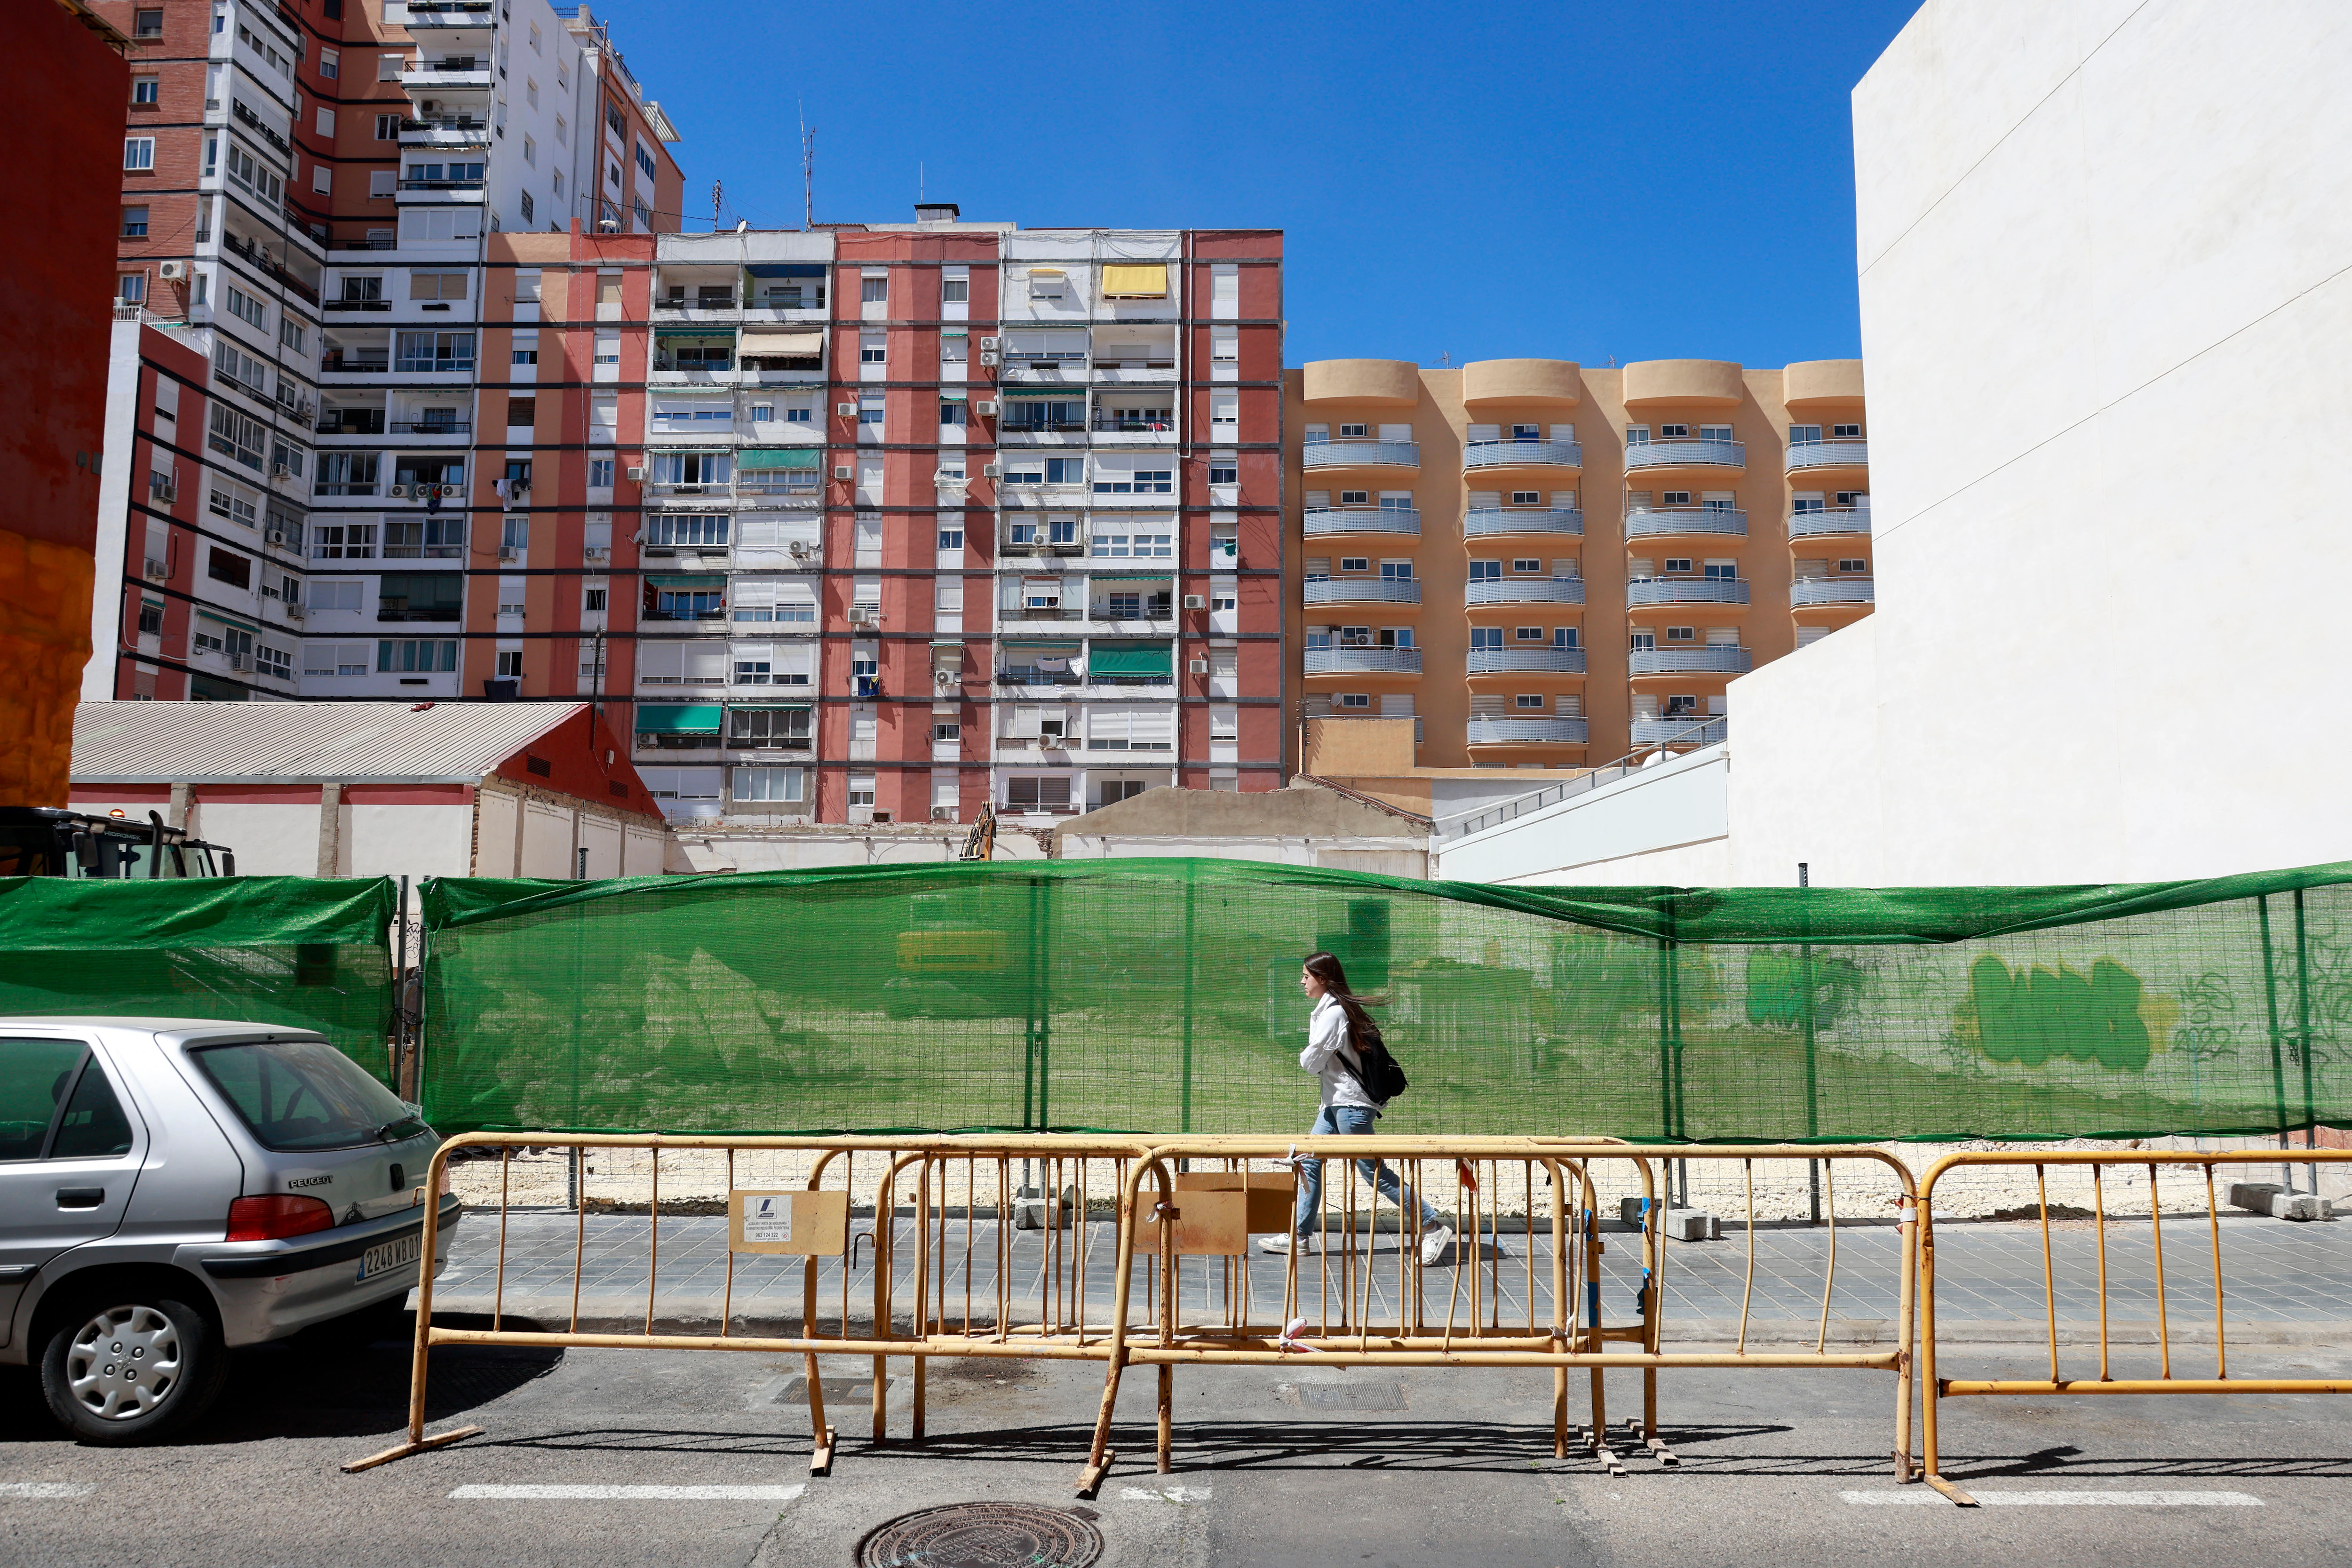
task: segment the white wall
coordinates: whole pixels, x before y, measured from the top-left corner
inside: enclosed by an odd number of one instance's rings
[[[448,804],[360,804],[342,806],[343,874],[355,877],[405,876],[420,881],[424,877],[467,876],[472,855],[473,807],[469,803],[455,802]],[[311,839],[311,869],[316,867],[315,837]]]
[[[1058,857],[1066,859],[1129,858],[1199,857],[1347,870],[1418,879],[1430,876],[1424,840],[1360,837],[1250,837],[1231,838],[1204,835],[1182,837],[1065,833],[1057,837]]]
[[[2167,879],[2352,858],[2352,819],[2339,806],[2352,747],[2352,687],[2342,681],[2343,435],[2352,424],[2352,9],[2328,0],[2231,5],[2218,0],[1929,0],[1854,91],[1860,295],[1869,385],[1877,609],[1873,618],[1732,685],[1731,877],[1785,886],[1802,858],[1818,883],[1987,884]]]
[[[1717,746],[1663,761],[1615,782],[1559,802],[1465,837],[1442,839],[1433,875],[1450,880],[1538,885],[1696,884],[1702,880],[1720,881],[1728,860],[1728,783],[1733,764],[1729,748]]]

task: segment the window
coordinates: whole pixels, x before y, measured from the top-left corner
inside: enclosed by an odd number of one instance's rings
[[[1545,705],[1545,699],[1540,695],[1518,694],[1514,697],[1514,707],[1520,710],[1541,710]]]
[[[593,489],[610,489],[614,482],[614,459],[608,458],[590,458],[588,466],[588,486]]]
[[[320,77],[331,80],[339,79],[340,69],[339,50],[323,47],[319,53],[318,70]]]
[[[942,280],[942,302],[968,301],[969,297],[968,278],[950,278]]]
[[[475,334],[469,331],[403,331],[396,332],[394,370],[402,372],[471,372],[475,364]],[[462,289],[464,274],[452,274],[457,280]]]
[[[1531,558],[1515,558],[1511,563],[1511,570],[1515,573],[1531,574],[1542,571],[1543,563],[1540,559]]]
[[[257,470],[262,468],[264,443],[268,435],[261,425],[222,402],[214,400],[210,405],[208,445],[211,449]]]
[[[154,164],[155,138],[151,137],[131,137],[125,140],[122,167],[127,171],[152,171]]]
[[[378,641],[376,668],[379,672],[417,673],[453,672],[457,668],[457,641],[446,639],[403,639]]]
[[[1502,629],[1498,627],[1472,627],[1470,647],[1474,651],[1501,650],[1504,641]]]
[[[652,513],[646,518],[646,543],[656,547],[724,548],[729,541],[730,516],[726,514]]]
[[[1665,629],[1665,638],[1667,642],[1693,642],[1696,640],[1695,628],[1685,626],[1670,626]]]
[[[159,102],[160,91],[160,79],[152,76],[137,77],[132,79],[131,102],[136,105],[155,105]]]
[[[958,721],[940,720],[933,721],[933,742],[955,742],[961,740],[961,724]]]
[[[1097,532],[1093,535],[1092,554],[1098,558],[1147,558],[1168,559],[1172,557],[1173,534],[1160,532]],[[1075,540],[1055,539],[1052,542],[1071,542]]]
[[[397,80],[404,62],[404,57],[395,54],[383,54],[379,56],[377,81],[387,82]]]
[[[260,675],[277,679],[289,681],[293,679],[290,651],[261,644],[256,647],[256,668]]]
[[[1542,501],[1541,492],[1530,491],[1516,491],[1511,493],[1510,500],[1511,504],[1526,506],[1540,505]]]
[[[1704,577],[1710,580],[1733,581],[1738,578],[1738,567],[1735,562],[1706,562],[1704,570]]]
[[[1686,424],[1670,423],[1659,426],[1659,437],[1660,440],[1685,439],[1689,438],[1690,429]]]
[[[1513,639],[1521,642],[1542,643],[1545,639],[1545,630],[1539,626],[1520,626],[1513,628]]]
[[[1411,582],[1413,578],[1413,563],[1409,560],[1390,560],[1381,562],[1381,580],[1394,582]]]
[[[377,524],[327,524],[314,523],[311,528],[310,557],[314,559],[373,559],[377,552]],[[320,604],[314,595],[313,605]]]
[[[526,100],[529,106],[535,109],[539,104],[539,88],[535,80],[526,78]]]
[[[861,302],[867,303],[886,302],[887,298],[887,277],[866,277],[861,279]]]
[[[1845,558],[1838,560],[1837,570],[1842,573],[1850,574],[1864,574],[1869,572],[1869,564],[1866,560],[1858,558]]]
[[[252,563],[248,558],[215,547],[208,551],[207,577],[240,589],[249,589],[252,582]]]
[[[887,341],[882,333],[867,333],[861,336],[859,358],[861,363],[881,364],[886,363]]]
[[[724,485],[728,480],[730,460],[730,454],[712,452],[663,452],[653,454],[652,477],[656,484],[681,486],[707,486]]]
[[[640,141],[635,147],[635,163],[648,182],[658,178],[655,159],[646,145]]]
[[[373,453],[331,451],[320,453],[314,493],[320,495],[372,495],[375,493],[379,474],[380,455]]]
[[[807,424],[813,421],[813,410],[808,405],[788,405],[784,411],[784,422]]]
[[[1368,435],[1369,426],[1362,424],[1342,424],[1339,428],[1339,435],[1341,439],[1363,438]]]
[[[265,328],[266,306],[259,300],[246,293],[234,284],[229,284],[226,291],[226,303],[230,313],[258,330]]]
[[[278,335],[280,343],[301,353],[305,348],[307,330],[299,321],[289,316],[281,318]],[[281,391],[288,384],[281,377]]]
[[[533,198],[528,191],[519,192],[519,205],[521,216],[527,222],[534,220],[535,207]]]
[[[1077,485],[1084,482],[1084,458],[1008,459],[1007,482],[1013,484]]]
[[[1668,574],[1686,574],[1694,571],[1694,561],[1690,558],[1666,558],[1663,563],[1664,571]]]
[[[133,37],[142,39],[152,39],[163,37],[164,12],[159,8],[150,9],[139,9],[134,12]]]
[[[1230,331],[1219,331],[1213,334],[1211,357],[1213,363],[1236,363],[1238,359],[1238,334]]]
[[[583,588],[583,612],[592,614],[602,614],[607,609],[608,589],[604,587]]]
[[[961,529],[941,529],[938,534],[938,549],[942,552],[960,551],[964,548],[964,534]]]
[[[1469,563],[1470,571],[1469,579],[1472,583],[1498,581],[1502,574],[1500,562],[1474,560]]]
[[[732,796],[737,802],[798,803],[804,798],[804,770],[797,768],[738,767],[733,769]]]
[[[1238,484],[1237,458],[1213,458],[1209,462],[1207,482],[1213,485],[1228,484]]]
[[[464,580],[453,572],[385,574],[380,580],[376,619],[380,621],[419,621],[455,622],[461,618]]]
[[[968,405],[963,401],[942,401],[940,405],[940,423],[944,427],[965,427],[968,424]]]
[[[1789,428],[1789,441],[1791,446],[1816,444],[1822,439],[1822,427],[1818,425],[1790,425]]]
[[[1371,700],[1369,694],[1339,694],[1336,700],[1336,705],[1342,710],[1369,710],[1371,706]]]
[[[1344,573],[1361,573],[1370,571],[1370,558],[1359,558],[1342,557],[1339,562],[1339,570]]]
[[[135,304],[143,302],[147,295],[147,274],[142,270],[119,274],[117,298],[121,303]]]
[[[1098,479],[1093,486],[1097,494],[1172,494],[1172,470],[1137,469],[1130,474],[1113,474]]]
[[[610,132],[616,137],[625,136],[625,120],[618,105],[608,100],[605,105],[605,123]]]
[[[1862,426],[1858,424],[1843,424],[1832,426],[1832,436],[1833,439],[1861,439],[1863,435]]]

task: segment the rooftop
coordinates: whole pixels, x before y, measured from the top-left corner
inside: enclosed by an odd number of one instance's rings
[[[580,714],[585,703],[167,702],[109,701],[80,703],[75,716],[72,777],[76,784],[150,783],[214,784],[259,780],[285,783],[478,784],[526,746]]]

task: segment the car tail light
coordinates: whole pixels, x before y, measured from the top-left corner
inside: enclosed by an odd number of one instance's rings
[[[320,1198],[297,1194],[274,1194],[236,1198],[231,1203],[225,1240],[235,1242],[283,1239],[329,1228],[335,1225],[331,1207]]]

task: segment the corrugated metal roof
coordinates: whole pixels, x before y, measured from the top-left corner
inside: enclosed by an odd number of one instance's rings
[[[478,783],[536,739],[578,715],[585,703],[441,702],[417,712],[407,703],[108,701],[79,704],[76,711],[71,777],[76,784],[281,782]]]

